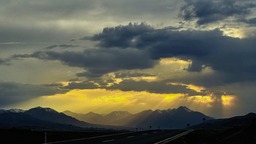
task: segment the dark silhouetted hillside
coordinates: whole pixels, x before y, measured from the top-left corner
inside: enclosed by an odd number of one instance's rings
[[[78,119],[86,122],[104,125],[108,125],[121,126],[137,128],[142,128],[146,129],[151,128],[157,129],[155,128],[174,128],[172,129],[186,128],[189,123],[190,126],[198,124],[203,122],[203,118],[204,119],[208,120],[213,118],[211,118],[199,112],[193,111],[183,106],[180,107],[175,109],[159,110],[147,110],[140,112],[136,114],[132,114],[128,112],[124,111],[114,111],[108,114],[104,115],[97,114],[92,112],[85,114],[78,114],[71,112],[63,112],[66,114],[74,117]]]

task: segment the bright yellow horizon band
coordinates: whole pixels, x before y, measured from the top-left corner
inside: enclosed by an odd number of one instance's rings
[[[75,112],[80,113],[94,112],[104,114],[108,113],[112,111],[127,111],[132,113],[136,113],[145,110],[152,109],[150,110],[175,108],[181,106],[181,105],[186,106],[193,110],[199,111],[209,115],[211,115],[211,110],[214,106],[217,103],[221,105],[223,109],[224,114],[228,114],[230,109],[234,104],[236,97],[231,95],[222,95],[219,99],[210,95],[208,96],[202,96],[198,95],[194,96],[188,96],[184,94],[161,94],[151,93],[144,91],[140,92],[132,91],[110,90],[100,89],[91,89],[81,90],[75,89],[77,90],[72,90],[64,94],[58,94],[51,96],[45,96],[33,99],[29,101],[16,105],[17,108],[27,109],[38,106],[46,107],[50,107],[60,112],[67,110]]]

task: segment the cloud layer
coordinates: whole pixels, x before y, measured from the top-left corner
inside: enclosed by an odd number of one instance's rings
[[[204,31],[198,30],[183,30],[179,31],[168,28],[156,29],[144,23],[138,24],[131,24],[110,28],[106,28],[100,33],[95,35],[90,38],[86,38],[98,43],[98,48],[93,48],[85,50],[81,52],[67,51],[63,52],[49,51],[38,51],[31,54],[19,55],[12,56],[15,58],[23,58],[30,57],[45,60],[57,60],[68,66],[75,67],[79,67],[85,69],[85,72],[77,74],[78,76],[99,77],[105,74],[122,70],[131,70],[152,68],[161,58],[177,58],[192,62],[187,70],[190,72],[200,72],[207,68],[213,69],[215,75],[211,75],[211,83],[208,83],[199,79],[194,81],[182,80],[177,82],[195,83],[204,86],[216,86],[245,81],[254,81],[256,78],[254,74],[256,71],[256,59],[254,56],[256,52],[254,47],[255,43],[254,38],[246,38],[242,39],[225,36],[221,30],[217,29]]]
[[[42,85],[36,85],[22,84],[11,82],[0,82],[0,92],[1,90],[0,97],[0,106],[2,107],[11,104],[13,105],[21,102],[25,102],[26,101],[34,98],[43,96],[52,95],[59,93],[63,93],[67,91],[56,88],[58,87],[53,87]]]
[[[240,19],[245,17],[249,14],[251,13],[251,9],[256,7],[256,3],[252,1],[230,0],[215,0],[211,1],[201,0],[185,0],[185,5],[181,8],[180,15],[184,20],[194,20],[195,18],[197,25],[202,25],[216,22],[230,18],[234,18],[234,20],[240,20]]]
[[[203,100],[210,98],[211,103],[216,103],[216,108],[222,104],[223,95],[228,95],[236,100],[240,100],[241,108],[246,111],[255,109],[250,102],[256,100],[252,95],[256,92],[251,86],[256,80],[256,54],[255,43],[256,33],[255,24],[256,4],[254,0],[243,1],[239,0],[174,0],[170,1],[164,0],[103,0],[76,0],[72,1],[66,0],[25,1],[3,0],[0,4],[0,29],[1,33],[0,40],[0,87],[1,91],[0,98],[0,107],[6,106],[23,102],[46,95],[52,95],[67,92],[90,91],[112,92],[135,93],[146,92],[153,95],[158,94],[162,96],[166,94],[178,94],[186,100],[199,100],[201,95]],[[215,114],[217,109],[212,108]]]

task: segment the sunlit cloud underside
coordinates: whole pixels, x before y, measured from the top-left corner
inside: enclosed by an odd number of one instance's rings
[[[52,107],[61,112],[67,110],[71,109],[76,112],[82,113],[86,113],[91,111],[99,113],[106,113],[110,112],[114,110],[119,110],[128,111],[132,113],[136,113],[145,110],[149,109],[153,110],[160,109],[167,109],[180,106],[181,105],[187,106],[194,110],[201,111],[208,114],[216,108],[213,106],[217,104],[221,106],[219,109],[223,115],[229,115],[230,111],[234,105],[235,100],[236,102],[236,97],[229,95],[224,95],[219,99],[215,97],[210,96],[187,96],[183,94],[160,94],[145,92],[126,91],[126,92],[118,90],[111,90],[113,91],[102,89],[89,89],[87,90],[74,90],[70,91],[65,94],[59,94],[51,96],[46,96],[30,100],[30,101],[19,104],[18,107],[29,108],[37,106]]]

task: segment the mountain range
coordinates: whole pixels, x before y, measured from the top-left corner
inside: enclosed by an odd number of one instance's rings
[[[114,111],[107,114],[99,114],[91,112],[83,114],[79,113],[75,113],[70,111],[59,112],[51,108],[35,107],[28,110],[14,109],[5,110],[0,108],[0,128],[26,128],[39,129],[62,130],[101,130],[105,129],[108,130],[112,129],[119,130],[136,130],[163,129],[181,129],[189,127],[199,128],[204,127],[207,122],[207,126],[215,128],[226,126],[243,125],[250,122],[251,120],[256,118],[256,114],[250,113],[244,116],[239,116],[230,118],[222,119],[215,119],[204,114],[196,111],[191,110],[183,106],[179,106],[181,107],[171,109],[161,110],[146,110],[138,113],[132,114],[126,111]]]
[[[184,128],[188,126],[192,126],[203,122],[203,119],[211,120],[212,118],[201,113],[196,111],[193,111],[183,106],[177,108],[164,110],[147,110],[134,114],[124,111],[114,111],[104,115],[91,112],[84,114],[75,113],[70,111],[59,112],[51,108],[35,107],[28,110],[14,109],[5,110],[3,109],[0,110],[0,127],[4,127],[8,128],[13,127],[20,127],[42,129],[65,129],[69,130],[94,129],[126,129],[153,129],[164,128],[179,129]]]
[[[215,119],[196,111],[193,111],[183,106],[177,108],[162,110],[147,110],[134,114],[124,111],[114,111],[107,114],[99,114],[91,112],[83,114],[76,113],[68,111],[60,112],[50,108],[35,107],[28,110],[14,109],[5,110],[0,108],[0,129],[2,137],[8,141],[12,140],[21,139],[25,136],[26,143],[31,143],[31,139],[35,138],[35,144],[39,140],[43,144],[45,134],[49,135],[52,134],[52,141],[56,141],[66,139],[76,138],[83,135],[83,137],[89,135],[107,134],[123,132],[139,131],[150,130],[155,130],[160,129],[160,131],[170,132],[177,131],[183,131],[183,128],[192,130],[194,132],[173,142],[174,143],[184,143],[184,142],[193,144],[204,143],[218,143],[222,144],[227,143],[232,143],[236,144],[245,143],[255,143],[256,115],[255,113],[249,113],[245,115],[232,117],[231,118]]]
[[[58,112],[54,110],[49,108],[36,107],[25,111],[25,110],[14,109],[6,110],[0,110],[0,127],[3,128],[22,128],[43,129],[48,129],[55,130],[53,129],[60,130],[81,130],[85,128],[90,128],[95,126],[95,125],[80,121],[74,118]]]
[[[91,112],[84,114],[80,114],[68,111],[64,111],[65,114],[73,117],[79,120],[84,121],[90,123],[104,125],[123,126],[127,127],[142,128],[146,129],[149,128],[168,128],[177,129],[184,128],[191,125],[195,125],[200,123],[203,122],[203,119],[208,120],[212,119],[212,118],[201,113],[196,111],[192,111],[186,107],[182,106],[177,108],[164,110],[147,110],[134,114],[124,111],[114,111],[108,114],[103,115]]]

